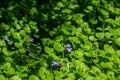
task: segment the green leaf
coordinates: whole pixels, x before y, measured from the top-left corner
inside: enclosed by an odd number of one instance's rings
[[[65,24],[63,24],[62,27],[61,31],[62,29],[62,31],[65,35],[69,35],[70,34],[67,30],[67,28]]]
[[[113,62],[101,62],[100,65],[104,68],[113,69]]]
[[[63,75],[60,75],[60,71],[55,70],[53,73],[56,75],[54,76],[58,76],[61,77]]]
[[[89,28],[89,24],[87,22],[83,22],[81,25],[82,28],[86,31],[88,30],[85,30]]]
[[[120,57],[120,50],[117,50],[116,52],[118,57]]]
[[[76,79],[75,78],[75,74],[73,73],[68,73],[67,76],[72,80]]]
[[[29,24],[26,24],[24,28],[25,32],[30,33],[31,33],[31,28],[30,30]]]
[[[112,34],[108,32],[106,32],[105,35],[106,38],[109,39],[111,38]]]
[[[9,30],[10,26],[4,23],[1,23],[1,28],[2,26],[5,30]]]
[[[80,50],[76,50],[72,52],[71,52],[70,56],[72,57],[70,58],[78,58],[80,60],[84,59],[83,58],[83,51],[79,49]]]
[[[23,26],[23,22],[25,21],[21,20],[19,22],[20,26]]]
[[[109,13],[103,9],[100,9],[100,12],[105,16],[103,17],[108,18],[109,17]]]
[[[76,27],[75,26],[71,26],[68,30],[69,31],[71,35],[75,35],[76,31]]]
[[[15,39],[16,39],[20,40],[21,38],[20,33],[16,32],[13,34],[13,35]]]
[[[60,10],[60,7],[56,6],[52,9],[56,10]],[[58,14],[56,14],[52,17],[53,19],[58,16]]]
[[[26,53],[26,49],[22,48],[21,49],[20,47],[19,52],[23,54],[24,53]]]
[[[10,6],[6,9],[8,10],[12,10],[16,7],[14,6]]]
[[[116,44],[120,46],[120,37],[116,38],[118,39],[115,39]]]
[[[11,78],[9,79],[12,80],[20,80],[22,79],[18,77],[20,76],[16,75]]]
[[[17,23],[16,30],[20,30],[21,28],[22,27],[18,24]]]
[[[120,26],[120,17],[116,17],[114,22],[116,22],[114,23],[118,26]]]
[[[100,76],[101,79],[103,80],[107,80],[108,79],[105,73],[101,73]]]
[[[96,33],[96,37],[99,39],[104,39],[104,33],[100,32],[101,33]]]
[[[73,9],[77,8],[78,6],[79,8],[78,4],[70,4],[69,3],[68,8]]]
[[[112,71],[107,71],[107,77],[112,80],[116,80],[115,75],[114,77],[115,73]]]
[[[7,49],[6,49],[4,46],[2,50],[5,56],[6,55],[10,55],[7,53],[9,53]]]
[[[53,45],[53,46],[55,50],[60,52],[64,51],[64,49],[60,43],[59,42],[55,42]]]
[[[105,19],[105,17],[101,15],[102,16],[98,16],[98,17],[100,21],[104,21]]]
[[[97,24],[98,22],[98,20],[96,20],[93,18],[91,18],[90,21],[92,24]]]
[[[56,41],[61,42],[59,41],[63,41],[63,36],[58,36],[56,39]]]
[[[50,31],[49,33],[51,37],[53,37],[57,34],[53,31]]]
[[[11,66],[11,63],[7,63],[9,62],[5,63],[4,64],[2,67],[4,68],[2,69],[9,70]]]
[[[29,79],[27,80],[39,80],[39,78],[35,75],[30,75]]]
[[[84,65],[86,64],[81,62],[79,65],[80,65],[81,72],[82,70],[83,72],[83,73],[87,71],[88,70],[90,69],[86,66],[88,65]]]
[[[22,72],[27,72],[28,71],[28,67],[27,66],[23,66],[15,65],[16,68],[19,72],[24,73]]]
[[[26,73],[22,73],[18,76],[23,77],[28,77],[28,74]]]
[[[7,43],[10,45],[14,44],[13,43],[13,41],[11,40]]]
[[[71,20],[72,19],[72,15],[66,15],[65,18],[66,20]],[[70,21],[68,21],[68,22],[69,22]]]
[[[13,62],[13,58],[8,56],[7,56],[4,58],[6,62]]]
[[[93,6],[88,6],[86,10],[85,8],[84,11],[88,13],[92,11],[93,11]]]
[[[0,40],[0,47],[2,47],[6,45],[4,41],[2,40]]]
[[[37,33],[39,31],[36,25],[37,23],[33,21],[30,21],[29,23],[31,28],[32,28],[35,33]]]
[[[93,10],[93,6],[88,6],[87,9],[91,11]]]
[[[31,15],[36,14],[38,14],[38,12],[36,8],[37,7],[32,7],[32,9],[30,11]]]
[[[81,33],[80,38],[81,38],[85,41],[89,40],[88,39],[88,36],[86,36],[82,34]]]
[[[2,75],[0,75],[0,80],[6,80],[6,78]]]
[[[39,74],[41,79],[43,80],[47,79],[46,78],[45,72],[47,71],[46,68],[42,67],[39,69]]]
[[[47,80],[54,80],[54,75],[52,73],[49,75],[48,76],[46,79]]]
[[[120,13],[120,8],[114,8],[114,13],[118,15],[120,14],[119,11]]]
[[[70,14],[71,12],[71,10],[69,9],[64,9],[63,8],[62,13],[65,13]]]
[[[11,34],[13,35],[15,31],[14,28],[11,28],[10,31]]]
[[[114,25],[114,23],[115,23],[113,19],[109,18],[105,20],[106,22]]]
[[[44,46],[46,45],[50,45],[53,44],[54,41],[49,38],[42,38],[41,40]]]
[[[100,74],[101,72],[101,71],[98,67],[94,66],[92,66],[92,69],[93,73]]]
[[[50,48],[47,46],[44,47],[45,52],[49,54],[50,53],[54,52],[54,49],[52,48]]]
[[[55,80],[61,80],[63,79],[59,76],[55,76]]]
[[[94,37],[96,36],[91,35],[90,37],[89,35],[89,40],[92,41],[96,41],[98,40]]]
[[[59,7],[64,7],[63,3],[62,2],[58,2],[57,5]]]
[[[66,3],[68,1],[66,0],[62,0],[63,3]]]
[[[26,34],[25,30],[20,30],[20,32],[19,32],[21,36],[25,36]]]
[[[35,61],[33,62],[27,65],[31,66],[34,66],[40,63],[40,61]]]
[[[76,36],[79,36],[82,32],[81,26],[80,28],[79,26],[76,30]]]
[[[100,1],[98,0],[92,0],[92,5],[99,6],[100,5]]]
[[[105,52],[109,54],[109,53],[113,54],[114,52],[113,46],[112,48],[110,45],[106,44],[104,44],[104,48]]]
[[[15,41],[14,46],[18,48],[22,48],[23,46],[23,44],[21,43],[16,42]]]
[[[15,74],[15,69],[11,67],[8,71],[4,71],[4,73],[9,74]]]
[[[80,43],[80,39],[79,41],[78,37],[69,37],[68,40],[70,40],[76,43]]]
[[[93,80],[93,76],[87,75],[85,78],[85,80]]]
[[[15,54],[17,50],[15,51],[10,51],[9,54],[11,56]]]

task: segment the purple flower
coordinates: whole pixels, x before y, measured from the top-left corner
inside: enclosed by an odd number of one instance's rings
[[[10,40],[8,36],[7,38],[6,36],[5,41],[9,42]]]
[[[110,44],[112,44],[112,41],[110,40],[107,42]]]
[[[34,42],[34,38],[30,38],[30,42]]]
[[[27,52],[30,57],[31,53],[30,55],[31,51],[30,47],[27,47]]]
[[[53,61],[51,65],[53,67],[60,67],[60,64],[57,62]]]
[[[67,52],[71,52],[72,50],[72,48],[66,48]]]
[[[66,50],[67,52],[71,52],[72,50],[71,45],[70,44],[66,44]]]
[[[70,44],[66,44],[67,49],[68,47],[72,47],[71,46]]]
[[[108,31],[108,30],[107,26],[104,30],[107,31]]]

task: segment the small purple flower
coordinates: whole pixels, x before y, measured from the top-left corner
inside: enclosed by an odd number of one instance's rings
[[[10,40],[8,36],[7,38],[6,36],[5,41],[9,42]]]
[[[31,53],[30,55],[31,51],[30,47],[27,47],[27,52],[30,57]]]
[[[57,62],[53,61],[51,65],[53,67],[60,67],[60,64]]]
[[[66,50],[67,52],[71,52],[72,50],[71,45],[70,44],[66,44]]]
[[[107,31],[108,31],[108,30],[107,26],[104,30]]]
[[[67,52],[71,52],[72,50],[72,48],[66,48]]]
[[[30,42],[34,42],[34,38],[30,38]]]
[[[66,44],[66,48],[70,48],[72,46],[70,44]]]
[[[110,44],[112,44],[112,41],[110,40],[107,42]]]

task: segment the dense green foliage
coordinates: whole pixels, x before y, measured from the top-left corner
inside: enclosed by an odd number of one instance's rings
[[[0,67],[0,80],[119,80],[120,78],[120,20],[120,4],[119,0],[1,0],[0,3],[0,62],[1,60]]]

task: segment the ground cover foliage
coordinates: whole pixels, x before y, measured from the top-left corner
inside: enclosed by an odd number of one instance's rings
[[[120,38],[120,4],[119,0],[1,0],[0,3],[0,80],[119,80],[120,78]]]

